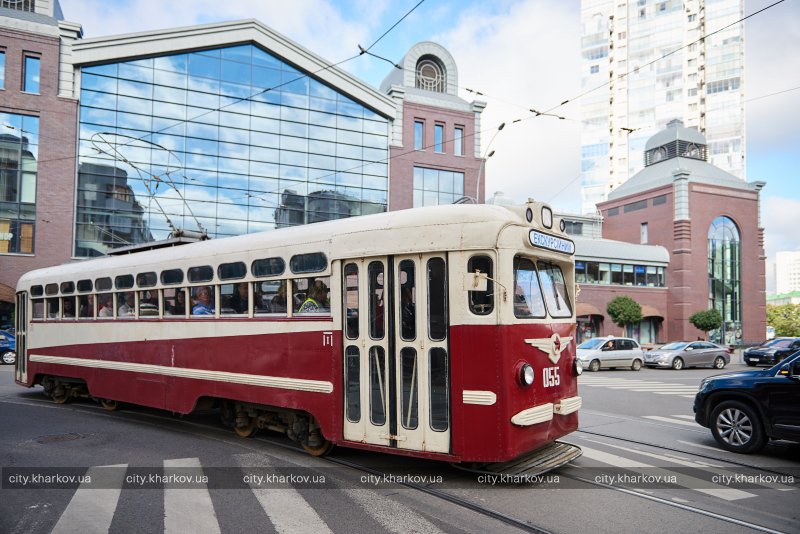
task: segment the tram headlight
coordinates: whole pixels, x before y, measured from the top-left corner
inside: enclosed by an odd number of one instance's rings
[[[519,381],[522,386],[529,386],[533,384],[534,380],[534,369],[529,363],[525,363],[520,366],[519,371]]]
[[[578,376],[582,375],[583,369],[583,365],[581,361],[576,357],[573,364],[574,372],[576,376]]]

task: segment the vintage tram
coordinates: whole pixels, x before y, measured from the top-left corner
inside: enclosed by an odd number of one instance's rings
[[[176,246],[169,240],[145,250],[66,264],[30,272],[20,279],[17,290],[17,383],[25,387],[42,386],[45,394],[60,404],[76,397],[91,397],[110,410],[125,402],[181,413],[218,407],[224,421],[243,437],[261,428],[284,432],[313,455],[324,454],[334,445],[444,460],[462,464],[514,465],[517,472],[545,471],[579,456],[580,448],[555,441],[577,429],[580,404],[576,379],[581,370],[575,356],[575,314],[574,247],[546,204],[530,201],[524,206],[453,205],[397,211]]]

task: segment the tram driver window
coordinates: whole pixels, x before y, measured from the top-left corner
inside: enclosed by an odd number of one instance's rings
[[[545,317],[545,306],[539,282],[539,277],[533,262],[525,258],[516,257],[514,261],[514,295],[513,299],[514,311],[515,316],[519,318],[541,318]]]
[[[569,317],[572,315],[567,288],[563,273],[559,266],[549,262],[539,261],[538,264],[544,294],[551,317]]]
[[[330,302],[329,297],[330,277],[325,276],[321,277],[312,277],[293,280],[293,308],[296,313],[302,315],[308,314],[325,315],[330,315]]]
[[[468,297],[470,311],[477,315],[489,315],[493,310],[494,299],[493,280],[493,261],[487,256],[476,256],[469,259],[468,264],[468,272],[485,274],[487,277],[487,282],[486,291],[468,291]]]

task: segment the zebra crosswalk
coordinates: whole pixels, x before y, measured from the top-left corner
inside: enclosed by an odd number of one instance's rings
[[[603,376],[588,376],[584,374],[579,379],[579,386],[602,387],[618,390],[625,390],[635,392],[644,392],[662,395],[675,395],[687,398],[694,398],[698,389],[696,385],[677,384],[651,380],[644,380],[615,378]]]

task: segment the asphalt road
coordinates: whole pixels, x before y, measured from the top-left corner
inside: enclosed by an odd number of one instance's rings
[[[42,396],[40,387],[29,391],[13,384],[13,368],[0,366],[0,464],[3,476],[0,492],[0,532],[243,532],[517,532],[521,529],[557,532],[798,532],[800,478],[800,447],[776,442],[757,455],[733,455],[717,448],[710,432],[692,421],[692,398],[701,378],[719,372],[707,369],[587,372],[579,381],[583,404],[580,430],[565,439],[583,448],[583,457],[535,482],[520,484],[478,478],[445,464],[338,448],[331,459],[356,464],[359,468],[307,456],[281,437],[266,432],[253,439],[238,439],[209,413],[180,417],[132,406],[110,413],[88,400],[57,406]],[[479,508],[475,511],[442,499],[440,494],[461,498]],[[388,473],[408,476],[404,480],[382,476]],[[480,507],[504,516],[491,517]]]

